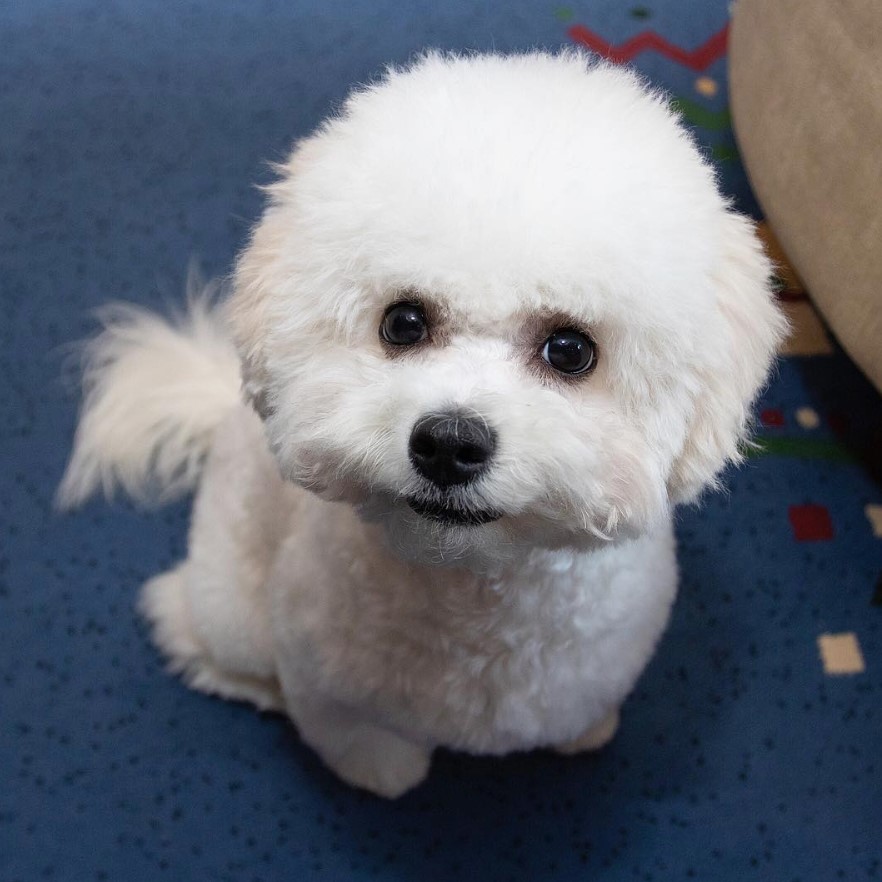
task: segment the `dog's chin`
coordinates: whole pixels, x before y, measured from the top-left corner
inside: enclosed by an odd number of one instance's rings
[[[525,553],[526,547],[512,542],[506,518],[502,512],[478,507],[427,502],[415,497],[404,497],[373,493],[364,503],[355,507],[363,521],[381,526],[387,547],[398,557],[412,563],[436,567],[462,567],[478,572],[491,572]]]

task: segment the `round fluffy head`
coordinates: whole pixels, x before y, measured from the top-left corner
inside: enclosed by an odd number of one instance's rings
[[[245,368],[247,390],[263,414],[272,447],[286,476],[328,498],[347,500],[386,524],[397,547],[425,559],[498,559],[531,547],[586,546],[643,530],[673,502],[695,496],[737,453],[751,400],[765,377],[784,325],[768,293],[769,268],[748,222],[729,211],[710,170],[671,109],[631,74],[572,53],[505,57],[425,55],[407,70],[389,69],[381,81],[352,93],[339,115],[297,145],[270,193],[270,203],[237,267],[232,317]],[[428,415],[468,413],[493,432],[493,456],[470,480],[443,486],[414,464],[413,427]],[[398,316],[397,344],[381,331],[388,309],[398,302],[415,307],[426,332],[414,332],[414,316]],[[580,365],[573,333],[591,349],[589,369],[570,373],[559,366]]]

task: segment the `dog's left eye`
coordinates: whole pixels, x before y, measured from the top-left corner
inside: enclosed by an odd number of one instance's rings
[[[541,350],[541,356],[547,363],[560,372],[573,375],[586,373],[594,367],[596,362],[596,352],[594,343],[590,338],[580,332],[570,329],[563,329],[555,332],[547,338]]]
[[[393,304],[387,308],[380,326],[380,334],[383,340],[392,345],[399,346],[411,346],[421,342],[428,337],[428,325],[424,311],[418,304],[405,302]]]

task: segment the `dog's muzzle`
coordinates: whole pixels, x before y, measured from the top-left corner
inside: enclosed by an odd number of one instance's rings
[[[493,510],[473,508],[464,504],[447,491],[465,486],[484,474],[491,465],[497,447],[495,431],[477,413],[461,410],[451,410],[446,412],[429,414],[422,417],[415,424],[409,440],[409,457],[415,471],[432,485],[432,498],[411,497],[407,500],[411,508],[424,518],[449,525],[464,526],[478,526],[498,519],[502,513]]]

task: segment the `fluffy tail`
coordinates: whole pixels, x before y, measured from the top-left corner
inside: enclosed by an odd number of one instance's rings
[[[57,493],[56,502],[62,508],[74,507],[99,490],[109,497],[118,486],[138,501],[165,501],[194,487],[217,425],[240,400],[240,362],[218,308],[210,305],[211,291],[207,289],[191,297],[187,313],[172,322],[132,305],[114,304],[99,315],[104,330],[85,345],[83,379],[84,401],[70,461]]]

